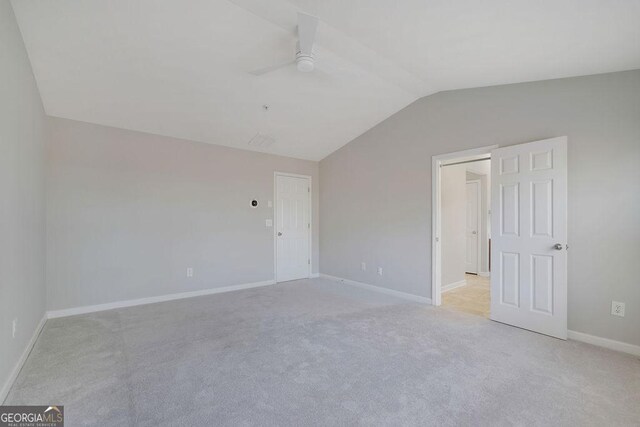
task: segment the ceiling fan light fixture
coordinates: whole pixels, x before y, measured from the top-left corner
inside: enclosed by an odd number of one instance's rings
[[[310,72],[314,70],[314,60],[313,56],[309,55],[298,54],[296,58],[296,64],[298,71],[303,72]]]
[[[315,40],[318,23],[318,18],[313,16],[298,12],[298,24],[297,29],[298,37],[297,48],[295,58],[285,63],[260,69],[249,73],[258,76],[286,67],[295,63],[298,71],[308,73],[313,71],[315,67],[314,61],[313,48]]]

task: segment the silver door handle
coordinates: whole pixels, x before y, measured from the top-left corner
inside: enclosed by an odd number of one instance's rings
[[[562,250],[563,247],[562,244],[558,243],[553,246],[553,249],[558,250]]]
[[[477,231],[472,231],[472,234],[475,234],[473,235],[477,234]]]
[[[278,232],[277,235],[278,236],[282,236],[282,232]]]

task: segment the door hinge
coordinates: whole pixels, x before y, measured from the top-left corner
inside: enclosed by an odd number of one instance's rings
[[[310,259],[308,259],[308,263],[310,266]]]
[[[310,187],[308,187],[308,191],[310,194]]]
[[[308,223],[308,227],[310,230],[310,223]]]

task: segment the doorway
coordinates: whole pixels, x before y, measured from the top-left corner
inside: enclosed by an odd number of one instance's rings
[[[439,244],[441,259],[440,269],[441,291],[441,304],[448,308],[488,318],[490,313],[489,248],[490,229],[489,222],[491,158],[489,149],[483,153],[475,154],[465,153],[459,156],[443,160],[439,166],[440,180],[440,223]]]
[[[475,284],[490,273],[489,290],[489,319],[563,339],[567,337],[567,136],[503,147],[491,146],[432,157],[432,303],[440,306],[443,302],[443,293],[453,292],[460,288]],[[457,219],[466,218],[467,209],[458,202],[458,209],[443,211],[448,202],[447,176],[452,168],[472,163],[480,164],[490,157],[491,164],[486,175],[488,194],[485,210],[488,220],[481,219],[479,229],[481,246],[487,245],[486,257],[481,256],[479,273],[462,276],[459,272],[460,261],[453,255],[460,254],[463,246],[467,256],[473,256],[473,251],[466,252],[466,226],[475,224],[473,220],[463,226],[458,226],[447,240],[447,228]],[[455,276],[451,276],[447,263],[453,263],[458,270]]]
[[[274,176],[275,186],[275,198],[274,211],[275,225],[274,229],[275,271],[275,282],[281,282],[301,279],[310,277],[311,267],[311,176],[275,172]]]

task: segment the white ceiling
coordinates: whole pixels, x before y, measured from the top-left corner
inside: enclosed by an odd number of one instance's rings
[[[47,113],[56,116],[175,137],[314,160],[321,159],[421,96],[444,90],[538,80],[640,68],[640,0],[402,0],[55,0],[12,0],[12,4],[21,29]],[[303,74],[291,67],[258,77],[247,72],[294,58],[296,13],[300,10],[320,17],[316,49],[318,72]],[[268,149],[247,144],[258,131],[276,140]],[[263,113],[263,104],[270,105],[269,113]]]

